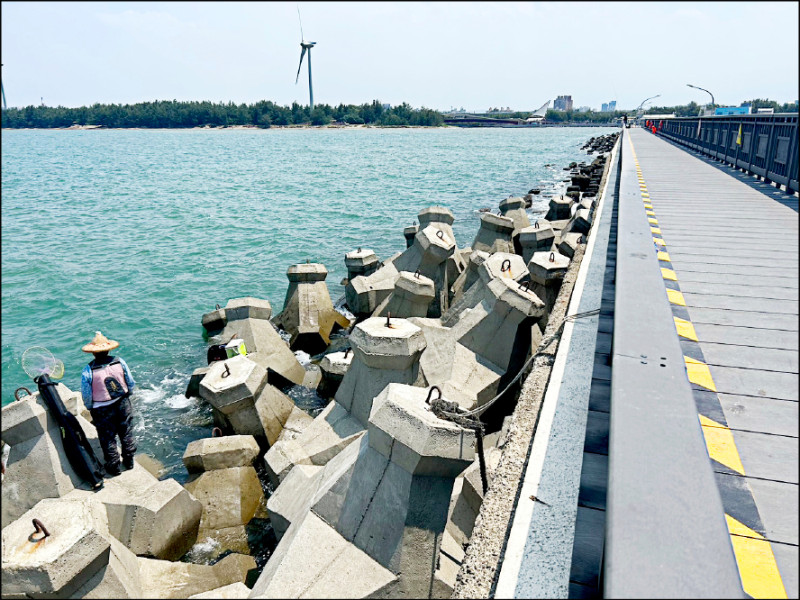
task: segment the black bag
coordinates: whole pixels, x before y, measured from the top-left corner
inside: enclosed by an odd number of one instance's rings
[[[219,344],[210,346],[207,352],[207,364],[211,364],[213,362],[227,359],[227,354],[225,348],[225,344]]]
[[[102,487],[103,483],[102,467],[76,417],[67,410],[55,389],[57,384],[51,381],[47,375],[42,375],[35,378],[40,395],[45,401],[51,414],[59,424],[63,446],[69,462],[79,477],[90,484],[92,488]]]

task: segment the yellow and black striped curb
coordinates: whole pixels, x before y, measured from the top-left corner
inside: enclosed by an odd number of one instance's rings
[[[629,136],[630,145],[636,167],[637,177],[645,211],[650,227],[656,252],[684,358],[687,376],[691,386],[708,452],[712,462],[744,591],[753,598],[787,598],[786,593],[773,552],[751,490],[731,431],[728,426],[710,369],[705,359],[674,270],[632,142]]]

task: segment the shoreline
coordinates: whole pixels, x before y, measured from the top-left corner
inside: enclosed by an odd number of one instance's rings
[[[429,126],[417,125],[372,125],[360,124],[346,125],[340,124],[316,125],[275,125],[268,128],[264,128],[254,125],[208,126],[182,127],[162,127],[158,128],[138,127],[108,127],[100,125],[74,125],[67,127],[3,127],[1,131],[29,131],[33,130],[54,131],[87,131],[98,130],[121,131],[131,130],[154,131],[201,130],[217,131],[230,130],[255,130],[296,130],[319,129],[443,129],[541,129],[557,127],[619,128],[615,125],[608,124],[566,123],[554,123],[550,124],[544,124],[534,127],[515,127],[483,126],[471,127],[452,125]]]

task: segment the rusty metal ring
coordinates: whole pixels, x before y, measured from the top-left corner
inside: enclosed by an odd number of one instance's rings
[[[215,306],[216,311],[217,310],[221,309],[221,307],[219,303],[218,302]]]
[[[534,228],[537,229],[539,228],[539,221],[537,220],[534,225]]]
[[[362,250],[361,246],[360,248],[359,246],[357,249],[357,252],[361,252]]]
[[[34,534],[39,533],[43,533],[43,539],[51,535],[39,519],[33,518],[32,522],[35,529]],[[30,536],[33,537],[33,534]]]
[[[554,252],[551,252],[549,256],[549,262],[553,262],[555,261],[555,257]]]
[[[501,272],[511,271],[511,264],[510,259],[505,259],[501,265]]]
[[[226,377],[230,376],[231,372],[230,371],[229,366],[227,363],[223,366],[225,366],[225,370],[221,375],[222,378],[226,378]]]
[[[578,245],[579,244],[583,243],[584,240],[583,235],[580,235],[577,240]]]
[[[212,438],[215,437],[222,437],[223,435],[222,429],[218,427],[214,427],[212,430]]]
[[[420,273],[419,269],[417,269],[414,273],[414,277],[418,279],[419,279],[421,274]]]
[[[389,328],[392,328],[392,326],[390,321],[391,313],[389,312],[386,317],[386,322],[385,326]]]
[[[437,230],[436,236],[440,239],[443,239],[444,235],[444,232],[441,230]]]
[[[442,397],[441,391],[439,387],[435,386],[432,386],[429,391],[426,401],[427,404],[430,404],[432,395],[434,391],[438,392],[438,396],[437,399],[441,399]]]
[[[28,396],[32,395],[29,389],[25,387],[21,387],[16,390],[15,389],[14,396],[16,401],[20,401],[19,392],[24,390],[27,394]]]

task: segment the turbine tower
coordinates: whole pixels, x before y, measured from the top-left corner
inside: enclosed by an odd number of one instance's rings
[[[299,74],[302,66],[303,58],[308,50],[308,72],[309,86],[310,108],[313,112],[313,90],[312,83],[311,60],[311,49],[317,42],[309,42],[305,41],[302,28],[302,22],[300,18],[299,6],[298,9],[298,17],[300,21],[301,37],[301,54],[296,79],[296,85],[299,80]]]
[[[6,103],[6,99],[4,91],[4,86],[2,86],[2,81],[0,77],[0,90],[2,93],[2,99],[3,109],[6,109],[7,107]],[[0,64],[0,68],[4,65]]]

